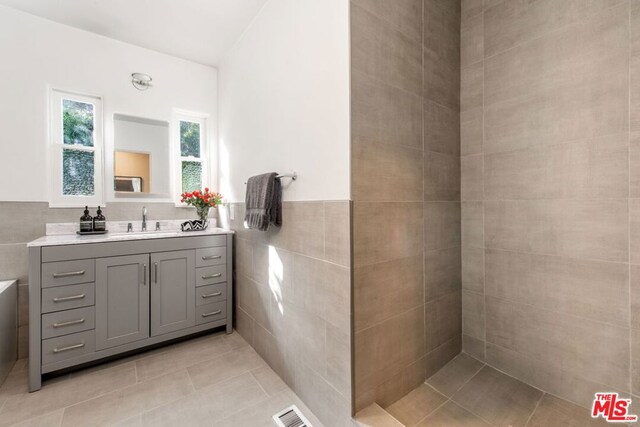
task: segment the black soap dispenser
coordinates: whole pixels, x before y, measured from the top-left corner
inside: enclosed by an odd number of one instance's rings
[[[93,230],[93,219],[91,215],[89,213],[88,206],[86,206],[84,211],[84,215],[80,217],[80,232],[83,233],[92,232]]]
[[[97,210],[96,215],[93,219],[93,231],[98,232],[105,232],[106,230],[106,219],[104,215],[103,216],[101,208],[99,205]]]

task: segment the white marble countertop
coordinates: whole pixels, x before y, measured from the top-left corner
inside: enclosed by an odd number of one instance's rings
[[[69,245],[139,240],[144,240],[164,238],[190,237],[214,235],[229,234],[233,234],[234,231],[215,227],[213,223],[208,229],[203,231],[196,231],[184,232],[180,230],[179,224],[185,220],[168,220],[166,221],[159,221],[162,228],[158,231],[153,231],[155,227],[156,221],[150,221],[148,227],[150,231],[142,232],[138,222],[133,222],[134,226],[134,232],[126,232],[127,222],[107,222],[108,233],[96,235],[77,235],[76,232],[79,226],[73,223],[51,224],[47,224],[47,235],[28,243],[26,247],[35,247]]]

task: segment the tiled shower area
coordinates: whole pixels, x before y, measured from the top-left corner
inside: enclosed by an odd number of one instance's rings
[[[631,413],[640,413],[640,222],[640,53],[640,2],[633,0],[463,0],[385,1],[351,0],[352,159],[354,314],[354,406],[362,425],[450,426],[463,425],[525,426],[596,425],[589,412],[596,392],[616,391],[633,399]]]

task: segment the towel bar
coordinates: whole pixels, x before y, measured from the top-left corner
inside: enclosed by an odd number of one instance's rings
[[[284,174],[280,174],[275,178],[291,178],[293,182],[294,181],[297,180],[298,175],[297,172],[293,172],[293,173]],[[247,184],[247,180],[244,182],[245,186]]]

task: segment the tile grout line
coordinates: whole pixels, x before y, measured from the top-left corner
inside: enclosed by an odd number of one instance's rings
[[[541,403],[543,399],[546,394],[546,392],[543,392],[537,403],[527,420],[524,426],[525,427],[527,427],[531,421],[534,415]]]

